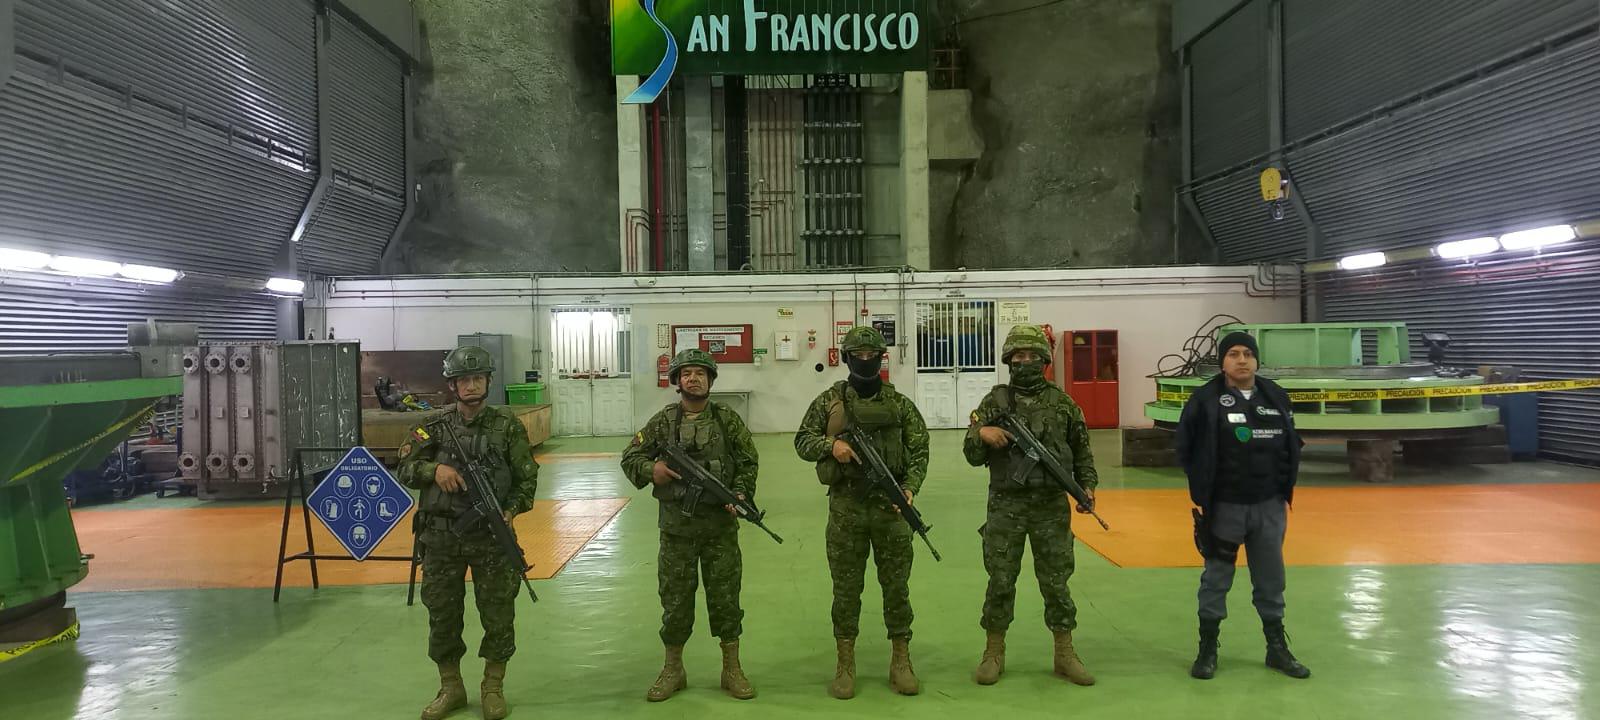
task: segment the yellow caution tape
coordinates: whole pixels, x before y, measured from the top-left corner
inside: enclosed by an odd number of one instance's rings
[[[1290,402],[1333,402],[1454,397],[1574,390],[1600,387],[1600,378],[1585,379],[1476,385],[1314,392],[1288,392]],[[1164,402],[1185,402],[1191,393],[1183,392],[1157,392],[1157,400]]]
[[[19,646],[10,648],[0,648],[0,663],[17,658],[31,651],[54,643],[77,639],[80,635],[80,626],[78,622],[73,622],[71,626],[51,637],[23,644]]]
[[[127,417],[122,419],[86,440],[43,459],[24,469],[12,478],[11,482],[19,481],[68,457],[75,454],[132,424],[142,424],[153,415],[155,401]]]

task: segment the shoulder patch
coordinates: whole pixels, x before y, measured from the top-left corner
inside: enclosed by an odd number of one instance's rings
[[[401,445],[399,449],[399,455],[402,460],[411,454],[413,448],[412,444],[408,441]]]
[[[636,433],[631,442],[631,446],[638,446],[643,445],[644,437],[642,432]]]
[[[415,439],[425,442],[431,439],[431,437],[421,425],[413,429],[412,434]]]
[[[975,410],[970,413],[970,421],[973,425],[979,423],[979,413]]]

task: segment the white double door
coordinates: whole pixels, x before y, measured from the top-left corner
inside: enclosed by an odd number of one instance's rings
[[[552,311],[552,365],[551,370],[552,434],[559,436],[595,436],[626,435],[633,432],[632,376],[630,358],[632,343],[631,315],[627,307],[582,307],[578,308],[557,308]]]
[[[997,382],[997,373],[976,371],[962,372],[939,371],[919,373],[917,377],[916,402],[929,428],[967,428],[970,414]]]

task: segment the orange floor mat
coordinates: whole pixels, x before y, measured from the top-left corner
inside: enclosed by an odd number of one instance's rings
[[[1297,489],[1285,547],[1286,563],[1300,566],[1454,564],[1600,564],[1600,484],[1527,484]],[[1098,510],[1112,527],[1110,533],[1080,516],[1073,524],[1079,539],[1120,567],[1198,567],[1203,563],[1194,548],[1187,490],[1109,490],[1097,492]]]
[[[209,507],[167,510],[124,510],[74,513],[74,519],[83,552],[93,554],[88,577],[74,590],[95,591],[210,588],[272,588],[282,519],[282,505],[274,507]],[[518,517],[515,524],[529,562],[534,566],[529,578],[546,579],[552,577],[628,503],[627,497],[566,500],[538,500],[531,512]],[[320,582],[329,585],[357,585],[407,582],[408,562],[318,562]],[[374,555],[408,556],[413,543],[408,518],[381,542]],[[318,554],[343,554],[343,549],[315,518],[310,519]],[[294,587],[310,587],[310,569],[306,561],[295,561],[285,567],[284,585]],[[298,508],[291,518],[288,554],[305,550],[305,537]]]

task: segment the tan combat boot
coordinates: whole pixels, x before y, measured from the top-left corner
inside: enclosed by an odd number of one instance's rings
[[[981,685],[992,685],[998,682],[1005,669],[1005,632],[992,632],[987,633],[987,643],[975,675],[976,682]]]
[[[686,672],[682,663],[683,645],[676,646],[666,646],[664,666],[660,674],[647,693],[647,700],[651,702],[658,702],[670,699],[676,692],[687,688]]]
[[[839,699],[849,699],[854,697],[855,691],[855,638],[836,638],[838,660],[835,677],[829,688],[830,696]]]
[[[734,698],[744,700],[755,698],[756,692],[742,670],[739,657],[739,640],[721,643],[723,655],[723,668],[721,678],[721,688]]]
[[[895,692],[904,695],[917,695],[920,691],[920,683],[914,672],[909,655],[909,641],[905,638],[894,638],[892,642],[892,652],[890,670],[890,679],[891,685]]]
[[[1082,686],[1094,685],[1096,681],[1086,668],[1074,649],[1070,631],[1055,631],[1054,673],[1064,677],[1073,683]]]
[[[440,688],[436,698],[420,712],[422,720],[441,720],[457,710],[466,707],[467,703],[466,691],[461,676],[459,662],[439,664]]]
[[[502,720],[509,714],[503,691],[503,682],[506,670],[506,663],[488,662],[485,667],[484,676],[481,686],[481,709],[484,720]]]

